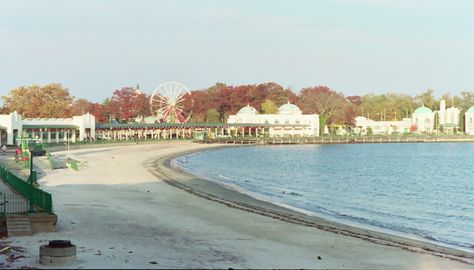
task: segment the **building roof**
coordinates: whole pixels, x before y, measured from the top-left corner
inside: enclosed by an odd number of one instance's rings
[[[468,113],[474,113],[474,106],[472,106],[465,112]]]
[[[301,114],[301,111],[299,107],[295,105],[288,102],[287,104],[282,104],[284,105],[280,106],[278,110],[278,114],[290,115],[295,114]]]
[[[431,114],[433,113],[431,109],[427,107],[423,106],[418,108],[412,113],[415,114]]]
[[[256,114],[259,112],[256,109],[248,104],[246,104],[248,105],[240,109],[238,113],[236,114]]]
[[[155,123],[153,124],[139,123],[119,124],[104,123],[100,124],[96,124],[96,129],[127,129],[150,128],[197,128],[234,127],[288,127],[302,127],[309,126],[306,124],[280,124],[258,123],[182,123],[184,124],[176,123]]]
[[[63,129],[76,129],[80,127],[72,124],[69,125],[65,124],[61,124],[47,123],[45,124],[33,124],[35,125],[26,124],[22,125],[22,128],[25,129],[37,129],[46,128]]]

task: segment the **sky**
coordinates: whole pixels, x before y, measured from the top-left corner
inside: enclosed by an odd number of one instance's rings
[[[449,92],[474,91],[474,1],[468,0],[439,1],[435,0],[392,0],[287,0],[198,0],[149,1],[145,0],[44,0],[40,1],[0,0],[0,96],[7,95],[11,89],[25,85],[58,82],[69,88],[72,96],[99,102],[112,95],[114,90],[139,83],[141,90],[149,94],[162,82],[179,81],[192,90],[207,88],[219,81],[230,85],[262,83],[272,81],[297,92],[304,87],[324,85],[348,95],[380,94],[390,92],[415,95],[432,88],[437,96]]]

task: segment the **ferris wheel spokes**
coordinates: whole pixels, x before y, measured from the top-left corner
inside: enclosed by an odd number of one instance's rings
[[[153,93],[150,99],[150,108],[153,114],[157,117],[160,122],[176,122],[183,123],[190,119],[194,103],[190,91],[182,84],[175,82],[168,82],[170,83],[165,83],[158,86]]]

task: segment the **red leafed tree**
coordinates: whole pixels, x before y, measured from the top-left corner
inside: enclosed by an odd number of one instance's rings
[[[278,106],[280,106],[288,102],[293,103],[297,102],[297,97],[295,93],[291,90],[290,89],[286,89],[280,85],[276,83],[272,82],[267,82],[269,83],[262,84],[260,85],[264,85],[267,89],[267,94],[265,99],[271,100],[272,101]]]
[[[89,108],[89,113],[93,115],[94,116],[97,123],[106,123],[108,119],[107,120],[107,116],[104,104],[96,103],[90,103]]]
[[[297,96],[289,89],[285,89],[281,86],[273,82],[252,85],[228,86],[222,83],[217,83],[208,89],[193,91],[192,94],[194,101],[194,108],[191,122],[192,121],[200,122],[206,120],[207,114],[209,110],[214,109],[218,111],[221,120],[224,121],[228,115],[237,113],[240,109],[248,104],[257,109],[261,109],[261,104],[265,102],[265,100],[271,100],[278,106],[279,106],[288,102],[295,103]]]
[[[209,110],[211,106],[208,92],[206,91],[196,90],[198,91],[193,91],[192,90],[191,95],[194,101],[194,106],[193,111],[191,117],[191,122],[204,122],[206,118],[207,114],[208,109]],[[191,104],[187,104],[187,107],[190,107]],[[187,102],[185,99],[185,103]],[[185,106],[186,108],[186,103]]]
[[[229,110],[226,114],[233,114],[237,113],[240,109],[248,104],[251,106],[255,107],[257,101],[251,94],[255,94],[255,90],[252,90],[253,85],[242,85],[236,86],[228,87],[223,96],[229,95]]]
[[[132,102],[134,110],[135,117],[139,116],[144,117],[150,116],[151,114],[150,109],[150,105],[149,100],[151,98],[147,95],[143,93],[136,93],[135,97],[134,97]]]
[[[326,116],[328,120],[330,119],[339,108],[341,108],[345,101],[345,99],[343,95],[325,86],[318,86],[316,87],[306,88],[302,89],[298,97],[298,104],[303,112],[304,113],[315,113]]]
[[[213,103],[217,103],[216,110],[219,112],[221,119],[225,117],[225,115],[232,112],[233,106],[235,106],[235,104],[233,104],[231,99],[232,89],[231,87],[228,87],[220,89],[219,90],[216,96],[214,96]]]
[[[355,117],[357,117],[358,113],[358,106],[355,105],[351,103],[348,103],[344,104],[341,117],[336,119],[335,120],[339,123],[351,126],[355,126]]]
[[[145,116],[150,115],[149,108],[146,95],[145,95],[131,87],[125,87],[114,91],[112,96],[110,100],[107,105],[107,110],[111,118],[124,122],[129,121],[139,116]]]
[[[325,86],[319,86],[315,87],[307,88],[302,89],[298,97],[298,104],[303,112],[304,113],[315,113],[319,114],[320,122],[320,128],[321,130],[327,125],[346,122],[344,119],[346,118],[345,111],[348,102],[343,95]]]
[[[85,99],[76,99],[69,107],[68,111],[68,115],[69,117],[82,115],[88,113],[92,114],[94,116],[97,123],[102,123],[107,122],[105,107],[103,104],[95,103],[89,101]]]
[[[362,101],[362,98],[359,96],[349,96],[345,98],[347,99],[346,100],[350,102],[350,103],[355,105],[357,106],[361,105]]]
[[[68,113],[67,113],[69,117],[75,116],[82,115],[88,112],[89,112],[89,110],[91,102],[85,99],[75,99],[68,109]]]

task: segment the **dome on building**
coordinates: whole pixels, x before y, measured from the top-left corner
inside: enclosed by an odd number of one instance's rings
[[[278,114],[289,115],[298,114],[302,114],[302,113],[298,106],[295,105],[288,102],[288,103],[283,105],[279,107],[278,112]]]
[[[468,113],[474,113],[474,106],[472,106],[465,112]]]
[[[433,113],[431,109],[427,107],[423,106],[418,108],[412,113],[415,114],[431,114]]]
[[[240,109],[238,113],[236,114],[253,114],[251,115],[256,114],[258,113],[256,109],[248,104],[248,105]]]

